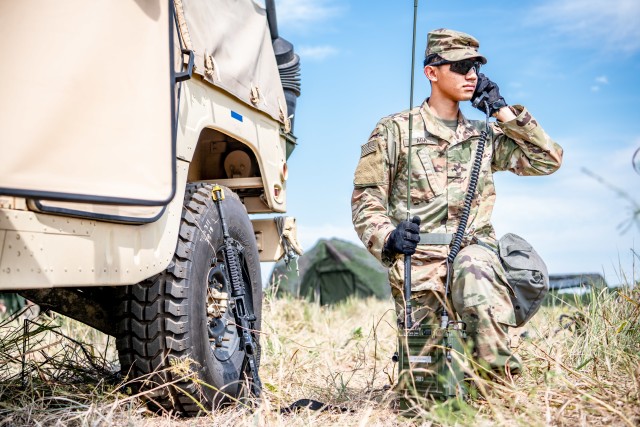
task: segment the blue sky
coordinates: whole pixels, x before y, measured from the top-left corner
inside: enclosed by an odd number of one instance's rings
[[[430,92],[421,68],[427,32],[443,26],[472,34],[480,40],[480,51],[490,60],[482,71],[499,85],[507,103],[525,105],[565,151],[563,167],[548,177],[519,177],[504,171],[495,175],[498,198],[492,219],[498,235],[513,231],[527,238],[544,258],[551,273],[603,272],[610,284],[622,282],[621,274],[640,276],[640,252],[640,227],[634,225],[623,233],[619,226],[631,218],[630,202],[585,173],[586,168],[627,193],[640,203],[640,176],[633,170],[631,157],[640,144],[640,0],[552,0],[530,2],[496,1],[422,1],[418,13],[414,105],[418,105]],[[289,160],[288,214],[298,218],[299,240],[307,250],[320,238],[338,237],[359,243],[351,224],[350,203],[353,175],[362,145],[380,117],[408,108],[413,0],[363,1],[313,0],[276,0],[280,35],[293,42],[302,62],[302,93],[296,113],[295,133],[300,143]],[[467,117],[481,119],[482,115],[467,104],[461,106]]]

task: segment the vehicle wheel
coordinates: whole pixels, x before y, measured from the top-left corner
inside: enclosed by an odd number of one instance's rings
[[[209,410],[218,406],[232,397],[241,396],[244,392],[245,374],[243,370],[245,353],[241,347],[233,314],[229,304],[231,292],[224,280],[218,280],[223,261],[221,249],[223,241],[218,213],[211,197],[211,185],[188,186],[183,212],[176,252],[167,270],[138,284],[127,287],[121,302],[117,344],[122,372],[132,378],[138,378],[136,385],[147,397],[152,408],[161,408],[192,417],[201,411],[199,403]],[[243,205],[236,194],[224,188],[225,199],[221,202],[230,236],[239,243],[241,270],[247,296],[257,319],[254,324],[256,343],[261,324],[262,291],[258,250],[251,222]],[[176,359],[191,359],[190,366],[195,379],[180,379],[185,374],[174,367]]]

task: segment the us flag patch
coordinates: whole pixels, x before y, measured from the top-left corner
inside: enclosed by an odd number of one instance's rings
[[[377,143],[375,141],[371,141],[361,146],[361,157],[363,157],[376,151],[376,147]]]

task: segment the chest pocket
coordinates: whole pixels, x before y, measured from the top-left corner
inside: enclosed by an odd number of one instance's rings
[[[439,180],[430,155],[430,148],[424,147],[416,150],[415,156],[412,162],[413,171],[412,172],[412,178],[416,182],[411,186],[418,189],[420,197],[427,201],[442,194],[443,192],[443,187]]]

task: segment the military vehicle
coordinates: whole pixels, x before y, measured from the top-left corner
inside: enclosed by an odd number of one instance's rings
[[[4,58],[0,76],[0,291],[15,291],[46,308],[74,318],[116,338],[122,371],[133,378],[145,377],[138,384],[155,405],[186,415],[196,415],[201,407],[212,408],[245,393],[250,379],[247,347],[241,346],[244,332],[233,315],[244,301],[256,349],[253,360],[258,368],[262,294],[260,261],[276,261],[297,248],[294,218],[260,214],[285,213],[286,205],[287,160],[296,144],[291,125],[300,88],[299,58],[288,41],[278,36],[274,0],[124,0],[60,0],[53,2],[25,0],[0,4],[1,51]],[[222,248],[231,249],[237,258],[242,301],[236,298]],[[186,379],[170,367],[179,359],[189,359],[197,380]],[[218,207],[223,209],[231,244],[224,240]],[[214,183],[224,190],[223,201],[211,200]]]

